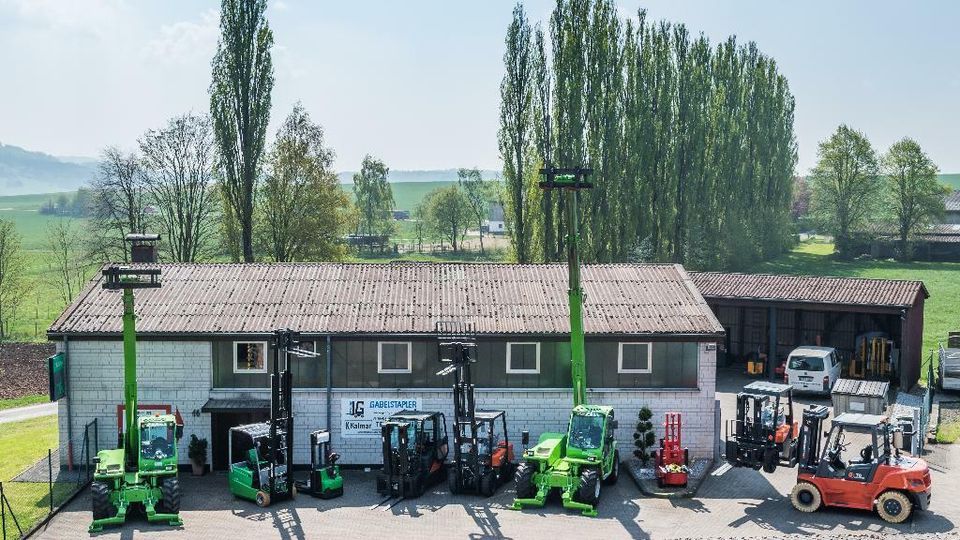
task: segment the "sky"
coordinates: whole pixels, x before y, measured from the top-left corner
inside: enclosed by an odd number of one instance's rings
[[[269,138],[297,100],[326,131],[327,144],[335,150],[337,170],[356,170],[366,153],[382,158],[392,169],[501,168],[496,139],[504,36],[515,2],[498,0],[462,2],[432,0],[384,1],[318,1],[270,0],[267,15],[276,43],[273,55],[276,80]],[[666,0],[617,3],[623,17],[633,17],[642,4],[651,19],[685,23],[694,35],[702,31],[715,43],[734,33],[740,41],[753,41],[776,61],[789,82],[797,103],[795,127],[799,148],[798,172],[804,175],[815,162],[817,145],[843,122],[866,133],[880,153],[903,136],[915,137],[944,172],[960,172],[960,41],[954,36],[960,1],[905,2],[881,1]],[[207,112],[211,60],[217,43],[219,2],[207,0],[0,0],[0,142],[63,156],[95,157],[108,144],[132,149],[143,131],[162,126],[172,115]],[[547,21],[554,2],[547,0],[523,2],[532,21]]]

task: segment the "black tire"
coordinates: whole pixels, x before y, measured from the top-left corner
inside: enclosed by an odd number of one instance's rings
[[[818,489],[814,484],[804,481],[800,481],[794,487],[790,495],[791,502],[795,509],[805,513],[811,513],[816,511],[821,507],[822,503],[821,495]]]
[[[448,486],[450,493],[455,495],[460,493],[462,488],[460,481],[460,476],[458,470],[453,466],[448,473]]]
[[[779,452],[774,448],[768,448],[764,450],[762,468],[764,472],[771,474],[776,471],[779,461]]]
[[[90,488],[93,518],[95,520],[103,519],[112,517],[116,515],[116,509],[110,501],[110,487],[105,483],[93,481]]]
[[[491,470],[485,473],[481,478],[479,484],[479,491],[482,496],[489,497],[495,493],[497,488],[497,481],[495,472]]]
[[[616,484],[618,480],[620,463],[619,450],[615,450],[611,471],[610,473],[604,481],[604,483],[608,485],[612,485]]]
[[[518,466],[514,476],[516,495],[517,498],[532,498],[536,493],[537,489],[533,482],[534,476],[537,469],[535,465],[531,463],[525,462]]]
[[[177,478],[167,478],[163,480],[161,487],[162,498],[159,504],[161,513],[179,513],[181,507],[182,491],[179,482]]]
[[[580,485],[577,491],[576,498],[578,502],[588,504],[595,507],[599,501],[601,480],[599,470],[592,468],[586,468],[581,472],[580,479]]]

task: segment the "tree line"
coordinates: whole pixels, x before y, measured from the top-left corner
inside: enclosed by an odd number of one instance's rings
[[[840,125],[830,137],[819,144],[817,165],[812,169],[808,186],[797,191],[800,196],[793,206],[804,212],[808,208],[814,224],[834,237],[836,254],[839,258],[851,258],[863,252],[862,240],[888,234],[896,238],[896,257],[906,261],[913,257],[915,237],[940,220],[945,210],[945,196],[951,189],[937,180],[938,168],[916,140],[906,137],[896,142],[880,156],[864,133],[845,125]]]
[[[787,82],[772,58],[760,52],[754,43],[741,44],[733,37],[713,46],[704,35],[693,36],[684,25],[649,21],[641,9],[636,20],[620,18],[613,0],[559,0],[546,26],[530,23],[522,5],[517,4],[506,33],[498,141],[504,166],[507,213],[516,258],[521,262],[562,260],[566,235],[561,214],[563,195],[538,190],[538,171],[546,162],[559,167],[589,166],[595,188],[582,193],[580,224],[584,260],[600,262],[633,260],[676,261],[700,268],[735,268],[782,253],[791,243],[790,207],[796,151],[793,127],[794,101]]]

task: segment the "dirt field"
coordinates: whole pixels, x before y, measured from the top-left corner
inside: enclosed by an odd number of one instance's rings
[[[46,359],[54,353],[56,347],[52,344],[18,343],[0,343],[0,399],[11,399],[29,395],[46,394],[48,390]]]

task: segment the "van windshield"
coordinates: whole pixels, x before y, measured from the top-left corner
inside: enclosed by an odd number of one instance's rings
[[[789,369],[795,370],[818,371],[824,371],[824,361],[822,357],[802,356],[795,356],[790,358],[789,365]]]

